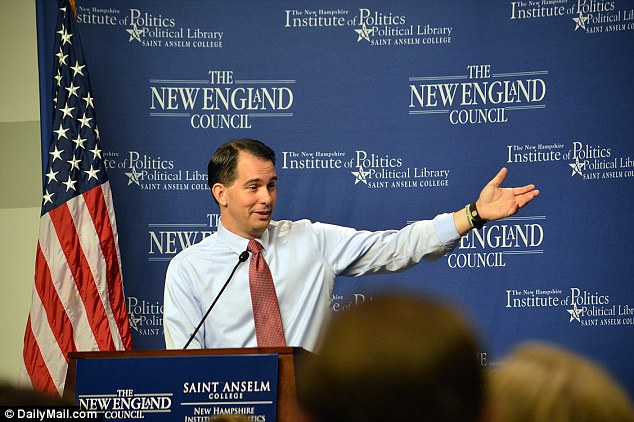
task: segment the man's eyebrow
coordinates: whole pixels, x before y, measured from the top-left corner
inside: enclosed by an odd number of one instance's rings
[[[259,178],[251,178],[253,179],[249,179],[243,184],[248,185],[252,183],[262,183],[263,181],[263,179]],[[267,183],[267,184],[271,182],[277,182],[278,178],[277,176],[273,176]]]

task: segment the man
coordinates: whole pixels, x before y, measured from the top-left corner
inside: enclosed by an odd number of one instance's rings
[[[323,323],[328,317],[335,277],[402,271],[423,259],[434,260],[456,247],[461,236],[476,226],[480,227],[487,220],[495,220],[513,215],[539,193],[533,185],[515,188],[499,188],[507,173],[503,168],[482,191],[476,202],[456,212],[438,215],[433,220],[419,221],[400,230],[372,232],[308,221],[272,221],[276,198],[275,154],[269,147],[256,140],[242,139],[229,142],[218,149],[211,159],[208,168],[210,189],[220,209],[221,220],[216,233],[179,253],[170,263],[166,276],[164,303],[164,330],[167,349],[184,347],[218,294],[223,291],[212,312],[191,340],[190,348],[205,348],[252,347],[272,344],[258,341],[254,318],[259,318],[260,312],[253,312],[249,276],[254,259],[252,255],[249,264],[239,265],[251,240],[255,240],[262,249],[261,255],[270,269],[279,305],[283,337],[274,344],[305,348],[313,352]],[[233,278],[224,291],[222,286],[233,273]]]

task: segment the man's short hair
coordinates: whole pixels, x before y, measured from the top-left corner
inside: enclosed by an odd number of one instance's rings
[[[245,152],[259,158],[270,161],[275,165],[275,152],[269,147],[260,141],[254,139],[244,138],[229,141],[218,148],[211,158],[208,164],[208,185],[210,190],[217,182],[229,187],[237,177],[237,165],[240,152]]]

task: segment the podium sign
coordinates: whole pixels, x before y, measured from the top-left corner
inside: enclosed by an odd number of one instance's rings
[[[274,354],[242,354],[238,355],[163,356],[138,357],[131,359],[111,358],[89,359],[78,359],[76,363],[75,399],[82,409],[97,411],[107,420],[202,421],[209,417],[228,413],[244,415],[255,421],[276,421],[278,385],[278,356]]]

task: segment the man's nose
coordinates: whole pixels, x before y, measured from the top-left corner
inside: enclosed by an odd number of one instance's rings
[[[263,187],[260,191],[259,199],[261,203],[270,204],[272,199],[271,193],[269,191],[267,187]]]

